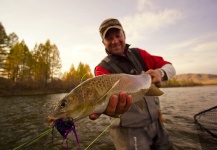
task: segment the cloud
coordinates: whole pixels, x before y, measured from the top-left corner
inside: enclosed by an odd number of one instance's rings
[[[136,14],[124,17],[121,21],[126,32],[127,36],[131,38],[131,40],[136,40],[134,39],[140,40],[142,37],[144,40],[144,32],[146,36],[147,35],[157,31],[163,28],[168,27],[173,24],[175,24],[175,23],[183,18],[183,14],[179,11],[174,9],[163,9],[165,10],[157,11],[145,11],[136,13]]]
[[[155,6],[151,0],[137,0],[137,8],[140,13],[142,11],[146,8],[151,8],[151,9]]]
[[[208,51],[209,53],[212,52],[217,53],[217,41],[215,41],[211,42],[201,43],[196,46],[192,49],[192,51],[197,52],[203,52],[207,53]]]
[[[217,33],[209,33],[211,34],[207,34],[200,37],[194,37],[187,40],[176,43],[170,46],[163,48],[167,50],[161,53],[167,53],[166,60],[170,60],[174,65],[176,69],[178,74],[183,73],[217,73],[217,67],[215,64],[217,63],[216,58],[217,53],[216,49],[217,45],[216,38],[217,40]]]
[[[201,51],[199,52],[205,51],[203,52],[212,51],[216,51],[217,43],[216,38],[217,40],[217,32],[215,33],[208,33],[199,37],[192,37],[188,39],[187,40],[172,44],[166,48],[168,51],[173,50],[189,49],[191,51],[197,52]]]

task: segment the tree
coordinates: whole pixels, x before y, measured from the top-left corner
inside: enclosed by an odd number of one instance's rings
[[[79,82],[77,78],[76,77],[76,70],[73,64],[72,64],[68,72],[64,72],[63,77],[64,78],[62,78],[65,83],[65,84],[66,89],[70,89],[69,90],[73,88],[77,85],[79,84]]]
[[[5,66],[7,66],[4,71],[8,74],[8,78],[13,80],[13,82],[15,82],[19,79],[21,82],[28,74],[29,76],[30,71],[31,59],[32,57],[30,52],[24,41],[20,42],[22,43],[17,43],[12,47],[5,63]]]
[[[50,62],[51,75],[51,79],[53,79],[53,77],[55,77],[59,76],[61,67],[62,67],[61,63],[61,59],[60,56],[59,51],[56,45],[55,44],[51,46],[52,50],[51,49],[50,59],[49,63]]]
[[[65,81],[65,85],[67,88],[68,89],[74,88],[76,86],[80,83],[84,81],[89,78],[92,78],[93,76],[90,70],[90,69],[89,65],[85,64],[84,64],[80,62],[77,68],[77,70],[75,69],[73,63],[71,66],[68,72],[65,72],[63,76],[63,80]]]
[[[76,75],[76,71],[73,64],[72,64],[68,72],[64,72],[63,76],[63,80],[68,81],[70,81],[73,77],[74,79]]]
[[[60,71],[61,67],[61,61],[58,49],[56,45],[54,43],[53,46],[50,42],[50,40],[48,40],[44,43],[46,44],[39,44],[39,46],[36,45],[33,51],[33,58],[36,64],[35,67],[34,71],[35,79],[40,81],[44,83],[46,83],[51,79],[56,76],[57,76]]]
[[[16,43],[17,45],[19,41],[17,40],[19,39],[17,35],[13,32],[14,33],[9,34],[7,44],[7,48],[9,52],[11,51],[12,47],[14,47]],[[4,61],[4,66],[3,70],[4,68],[4,73],[7,77],[9,80],[10,76],[10,70],[11,68],[10,63],[5,63]],[[11,58],[12,59],[10,56],[6,58],[8,59],[7,60]]]
[[[32,56],[30,52],[28,47],[27,46],[23,40],[21,43],[22,51],[21,49],[22,56],[22,60],[20,61],[22,61],[20,65],[20,81],[22,81],[27,80],[25,81],[31,80],[31,72],[33,64]]]
[[[6,33],[5,29],[1,22],[0,23],[0,47],[6,46],[8,41],[8,37]]]
[[[79,80],[84,81],[89,78],[92,78],[93,76],[91,72],[91,70],[89,66],[90,65],[84,64],[81,62],[80,62],[76,71],[76,78],[81,79]]]
[[[3,74],[4,67],[5,69],[4,63],[6,58],[8,54],[8,50],[7,45],[8,41],[8,37],[5,30],[3,25],[2,25],[0,21],[0,76],[5,76],[4,72]]]
[[[19,39],[17,35],[13,32],[12,34],[11,32],[8,36],[8,47],[11,48],[20,41],[19,40]]]

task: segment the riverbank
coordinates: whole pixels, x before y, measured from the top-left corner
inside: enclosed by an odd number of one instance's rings
[[[0,97],[11,96],[24,96],[39,95],[54,94],[69,93],[70,91],[71,90],[66,91],[68,90],[51,90],[45,89],[47,90],[43,89],[45,90],[20,90],[12,91],[14,90],[9,91],[1,90],[0,88]],[[185,86],[163,86],[160,88],[174,88],[187,87],[191,87],[206,86],[216,86],[216,84],[207,84],[205,85],[201,84],[203,85],[199,85],[189,86],[191,85]]]
[[[18,82],[14,83],[10,80],[5,78],[0,78],[0,96],[13,96],[34,95],[50,94],[63,93],[67,93],[69,92],[80,83],[80,80],[64,81],[66,80],[52,80],[51,82],[45,83],[35,81],[23,82]],[[177,75],[169,80],[167,81],[162,82],[162,84],[161,88],[185,87],[187,87],[206,86],[213,85],[217,85],[217,75],[205,74],[180,74],[182,75]]]
[[[19,90],[17,91],[8,91],[0,90],[0,97],[11,96],[25,96],[38,95],[53,94],[68,93],[66,90],[61,90],[57,91],[51,90],[39,90],[23,91]]]

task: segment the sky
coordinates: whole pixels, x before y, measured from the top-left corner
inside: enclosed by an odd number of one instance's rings
[[[8,36],[12,32],[17,34],[20,41],[24,40],[29,49],[33,50],[35,44],[45,43],[49,39],[51,44],[55,44],[58,48],[62,62],[62,72],[69,71],[72,64],[76,69],[80,62],[88,64],[93,72],[94,68],[106,55],[104,46],[99,33],[99,27],[103,20],[110,18],[117,18],[121,23],[126,34],[126,42],[133,47],[137,47],[145,50],[153,55],[161,56],[167,61],[171,62],[175,68],[177,74],[194,73],[200,73],[217,74],[217,0],[182,0],[178,1],[170,0],[61,0],[8,0],[0,0],[0,21],[4,27]]]

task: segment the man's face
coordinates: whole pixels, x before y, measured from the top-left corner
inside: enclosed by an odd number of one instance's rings
[[[114,28],[113,28],[109,30],[108,30],[106,34],[105,39],[102,41],[105,46],[106,50],[110,52],[110,53],[122,55],[124,54],[125,44],[126,46],[125,39],[125,35],[123,31],[123,30],[118,29]]]

